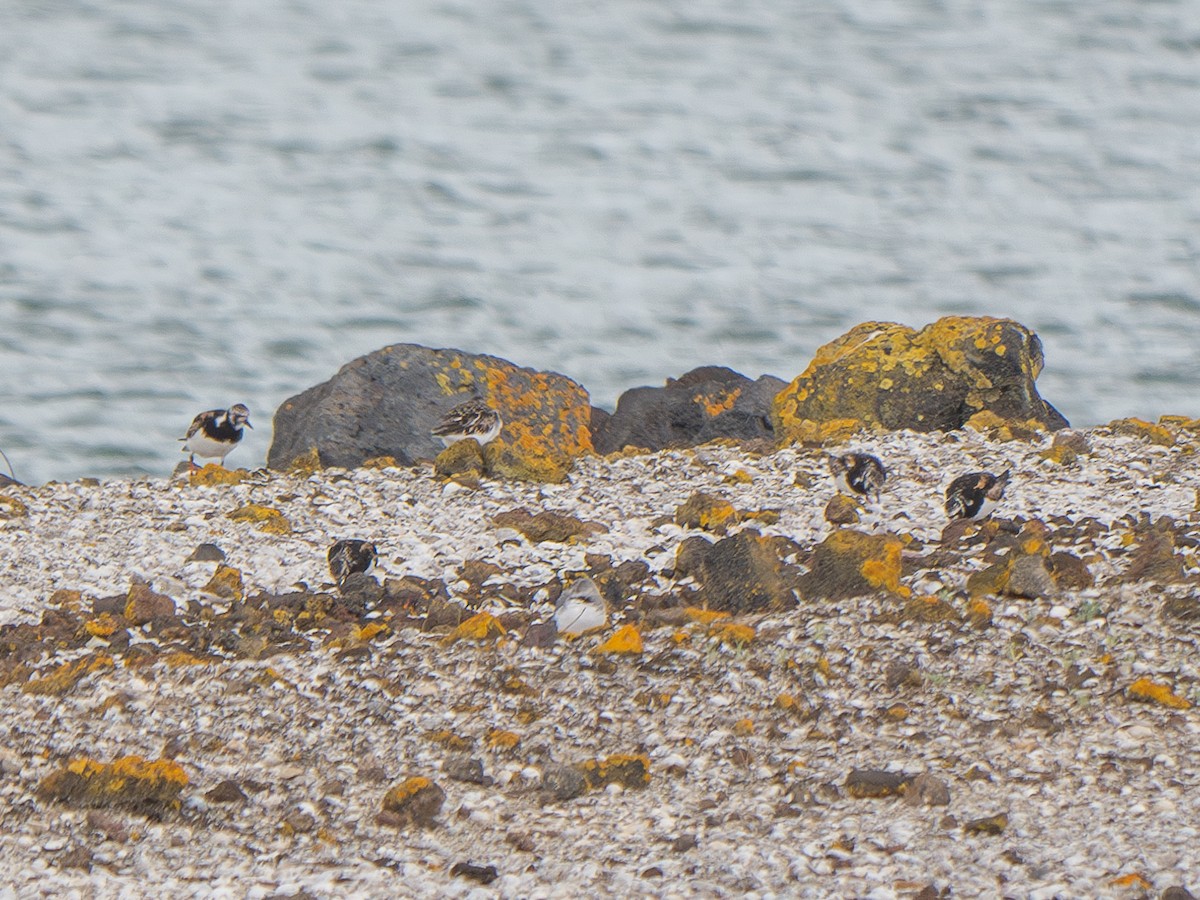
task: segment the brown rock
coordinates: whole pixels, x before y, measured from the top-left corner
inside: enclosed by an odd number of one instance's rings
[[[737,613],[784,609],[794,605],[793,577],[788,566],[781,558],[778,545],[754,531],[745,530],[713,543],[684,543],[679,547],[675,572],[690,571],[700,583],[700,596],[709,610]]]
[[[844,785],[848,794],[855,798],[879,798],[898,795],[914,780],[912,776],[880,770],[854,769],[849,774]]]
[[[497,868],[492,865],[481,866],[468,862],[454,863],[450,870],[450,876],[462,877],[486,885],[496,880],[499,876]]]
[[[212,803],[224,803],[245,802],[247,796],[236,781],[227,778],[205,793],[205,799]]]
[[[433,824],[443,805],[446,796],[442,788],[427,778],[417,776],[410,778],[389,790],[383,799],[382,810],[397,817],[401,826],[429,827]]]
[[[154,592],[147,583],[135,579],[128,592],[123,612],[125,619],[135,626],[140,626],[159,618],[174,617],[176,610],[174,601],[168,596]]]
[[[536,543],[545,541],[566,543],[577,537],[608,531],[606,527],[597,523],[585,522],[574,516],[545,510],[535,515],[524,509],[515,509],[498,514],[492,519],[495,526],[512,528],[520,532],[530,541]]]
[[[574,799],[585,793],[588,788],[587,782],[582,772],[575,768],[551,763],[543,768],[541,784],[541,790],[557,801],[562,801]]]
[[[1008,817],[1006,813],[1000,813],[992,816],[977,818],[964,823],[963,831],[969,834],[992,835],[1000,835],[1008,826]]]
[[[726,500],[701,492],[696,492],[683,504],[676,509],[674,517],[675,523],[682,527],[700,529],[721,535],[725,534],[732,525],[736,525],[740,520],[740,516],[731,503]]]
[[[923,773],[913,778],[903,791],[905,802],[911,805],[938,806],[947,806],[950,801],[950,793],[948,785],[939,777],[930,773]]]
[[[1008,567],[1007,578],[1003,590],[1005,595],[1020,598],[1030,599],[1049,598],[1056,596],[1058,591],[1053,578],[1047,567],[1047,559],[1039,554],[1016,556]]]
[[[872,594],[881,590],[900,595],[908,590],[898,583],[902,573],[902,542],[898,537],[888,534],[868,534],[843,527],[832,533],[814,549],[810,572],[800,580],[800,592],[805,599],[841,599]]]
[[[852,498],[838,492],[827,503],[824,512],[824,517],[827,522],[837,525],[848,525],[860,523],[859,506]]]
[[[827,423],[844,418],[889,430],[910,429],[924,432],[962,428],[973,415],[987,409],[1000,419],[1057,430],[1068,425],[1065,419],[1039,396],[1034,383],[1043,366],[1042,345],[1036,335],[1011,319],[946,317],[918,331],[895,323],[865,322],[819,350],[807,369],[775,398],[772,419],[777,435],[789,441],[803,438],[806,423]]]

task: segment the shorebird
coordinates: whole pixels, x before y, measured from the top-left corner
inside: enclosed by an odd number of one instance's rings
[[[327,555],[330,573],[340,587],[351,574],[358,573],[368,574],[376,562],[377,552],[374,543],[357,539],[343,539],[335,542],[329,549]]]
[[[443,441],[444,446],[448,447],[459,441],[471,438],[476,440],[481,447],[493,440],[498,436],[503,426],[503,421],[499,413],[479,398],[474,398],[452,408],[432,430],[432,434]]]
[[[873,495],[877,504],[887,476],[886,470],[878,458],[867,453],[850,453],[840,456],[830,454],[829,465],[832,476],[839,491],[846,494]]]
[[[557,632],[562,636],[575,637],[602,628],[607,624],[607,605],[593,580],[584,576],[573,581],[569,586],[565,587],[558,599],[553,619]]]
[[[1012,470],[1007,470],[998,477],[986,472],[974,472],[963,475],[953,480],[947,488],[945,494],[945,511],[951,519],[964,518],[974,520],[980,520],[990,515],[1002,497]]]
[[[249,411],[245,404],[234,404],[229,410],[219,409],[202,412],[194,418],[185,436],[179,440],[183,442],[182,452],[190,452],[189,465],[192,470],[196,469],[195,456],[217,458],[222,466],[226,457],[243,438],[243,427],[254,428],[248,419]]]

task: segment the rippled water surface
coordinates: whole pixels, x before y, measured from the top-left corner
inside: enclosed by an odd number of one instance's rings
[[[168,471],[180,458],[176,440],[197,410],[246,401],[259,426],[229,463],[261,464],[275,406],[360,354],[399,340],[487,352],[572,375],[609,407],[622,390],[711,362],[793,378],[818,346],[865,318],[922,324],[948,312],[1010,315],[1039,331],[1047,350],[1041,392],[1077,425],[1170,411],[1200,414],[1200,20],[1193,2],[997,0],[962,4],[849,0],[540,2],[115,0],[89,2],[0,3],[0,443],[24,480]]]

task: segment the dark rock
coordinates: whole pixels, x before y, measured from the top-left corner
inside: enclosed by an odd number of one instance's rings
[[[963,826],[963,831],[969,834],[994,835],[1000,835],[1008,826],[1008,816],[1004,812],[992,816],[977,818],[966,822]]]
[[[583,795],[588,790],[588,783],[583,773],[574,767],[555,764],[549,764],[543,770],[541,785],[541,790],[557,801],[563,801],[573,799]]]
[[[298,809],[294,809],[285,816],[282,823],[284,829],[293,833],[306,834],[314,830],[317,823],[315,817],[311,814],[305,811]]]
[[[605,526],[590,522],[585,522],[571,515],[549,511],[532,514],[524,509],[513,509],[493,516],[493,523],[500,528],[512,528],[520,532],[531,542],[538,543],[546,541],[564,543],[578,537],[608,531]]]
[[[1056,586],[1062,590],[1073,590],[1091,587],[1094,583],[1094,578],[1084,561],[1070,552],[1059,551],[1051,554],[1048,561],[1048,567]]]
[[[388,791],[382,802],[382,811],[397,817],[399,826],[410,825],[421,827],[431,826],[440,812],[446,796],[442,788],[427,778],[419,777],[412,777]]]
[[[1001,419],[1056,430],[1067,426],[1067,421],[1037,394],[1035,383],[1044,363],[1042,344],[1035,334],[1012,320],[983,317],[945,317],[919,331],[896,323],[866,322],[819,349],[807,369],[784,389],[774,401],[772,421],[778,436],[792,441],[802,435],[805,421],[821,423],[848,419],[889,430],[942,431],[962,428],[976,414],[986,411]]]
[[[842,527],[832,533],[814,549],[810,570],[800,581],[801,594],[806,599],[841,599],[872,594],[881,591],[899,593],[899,580],[902,573],[902,541],[892,534],[870,534]]]
[[[429,629],[449,626],[456,627],[469,617],[469,612],[461,605],[436,598],[429,603],[425,626]]]
[[[679,853],[686,852],[698,846],[698,839],[694,833],[686,833],[674,839],[671,845],[673,851]]]
[[[837,525],[845,525],[858,524],[860,520],[858,504],[851,498],[838,492],[827,503],[824,512],[824,517],[827,522]]]
[[[210,543],[202,543],[195,549],[185,562],[223,562],[226,558],[225,554],[217,545]]]
[[[671,447],[692,446],[722,438],[744,441],[773,436],[770,418],[772,400],[787,383],[767,374],[755,381],[725,367],[708,366],[695,369],[674,380],[669,379],[663,388],[638,387],[622,394],[612,415],[598,424],[592,440],[598,453],[610,453],[629,446],[655,451]]]
[[[456,754],[447,758],[443,764],[443,770],[447,777],[457,781],[480,785],[486,784],[482,760],[462,754]]]
[[[911,780],[905,787],[903,792],[905,801],[908,805],[945,806],[950,803],[950,792],[947,783],[937,776],[930,773],[922,773]]]
[[[1139,543],[1131,558],[1128,566],[1120,578],[1121,582],[1130,583],[1148,581],[1163,584],[1179,583],[1186,580],[1186,569],[1183,561],[1176,553],[1176,536],[1172,521],[1165,517],[1149,525],[1138,528],[1136,532]]]
[[[913,776],[879,770],[854,769],[849,774],[844,785],[848,794],[855,798],[878,798],[899,795],[913,780]]]
[[[246,800],[247,796],[235,780],[226,779],[205,793],[205,798],[211,803],[225,803],[242,802]]]
[[[577,456],[592,450],[589,429],[591,409],[585,389],[562,375],[519,367],[496,357],[401,344],[384,348],[346,364],[332,379],[289,399],[275,412],[273,441],[268,454],[268,466],[283,470],[316,451],[322,466],[355,467],[372,458],[391,457],[404,465],[436,457],[443,448],[431,432],[450,408],[477,395],[502,414],[505,426],[500,436],[485,448],[486,469],[493,475],[539,481],[561,481]]]
[[[788,608],[795,604],[793,588],[794,578],[791,568],[782,560],[777,543],[754,531],[745,530],[711,544],[703,539],[696,543],[686,541],[680,545],[675,572],[688,571],[699,580],[702,601],[710,610],[739,613]]]
[[[155,592],[144,582],[135,579],[127,595],[123,615],[133,626],[140,626],[157,619],[175,616],[176,608],[172,598]]]
[[[531,836],[527,832],[515,831],[509,831],[505,836],[505,841],[518,851],[528,853],[533,853],[536,849],[536,844]]]
[[[909,683],[919,682],[920,678],[918,668],[908,662],[900,660],[891,660],[885,668],[885,684],[890,689],[895,689],[904,684]]]
[[[1184,886],[1170,886],[1162,892],[1160,900],[1196,900],[1193,894]]]
[[[384,588],[370,573],[354,572],[347,576],[339,586],[339,594],[335,604],[357,619],[380,603],[386,594]]]
[[[1027,599],[1051,598],[1057,595],[1058,591],[1053,578],[1047,567],[1047,558],[1039,554],[1019,555],[1012,560],[1007,572],[1007,579],[1003,587],[1003,593],[1008,596]]]
[[[497,868],[492,865],[482,866],[467,862],[460,862],[453,865],[450,870],[450,875],[469,879],[484,885],[489,884],[497,879],[499,875]]]
[[[530,625],[526,628],[521,644],[522,647],[544,648],[553,645],[558,638],[558,632],[554,622],[544,622]]]
[[[436,475],[446,478],[469,476],[477,478],[485,473],[485,464],[483,450],[475,440],[463,440],[455,443],[441,451],[436,457],[434,467]]]

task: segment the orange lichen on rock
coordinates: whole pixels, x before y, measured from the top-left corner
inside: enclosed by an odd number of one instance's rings
[[[462,640],[467,640],[480,642],[501,637],[506,634],[506,630],[496,617],[486,612],[480,612],[459,624],[452,632],[443,639],[444,644],[449,645]]]
[[[1003,418],[988,408],[974,414],[964,423],[966,427],[985,435],[992,440],[1004,442],[1019,441],[1032,442],[1037,441],[1046,430],[1045,424],[1035,419],[1017,420]]]
[[[292,458],[287,468],[291,474],[302,477],[307,477],[321,471],[324,467],[322,463],[319,449],[311,446],[309,450]]]
[[[1148,891],[1153,889],[1153,884],[1146,877],[1139,873],[1130,873],[1124,875],[1118,876],[1110,880],[1109,884],[1116,887],[1120,887],[1133,888],[1142,891]]]
[[[721,644],[732,647],[743,647],[753,642],[757,633],[752,626],[730,622],[721,623],[715,623],[709,627],[708,635],[713,638]]]
[[[1127,693],[1131,698],[1146,702],[1151,702],[1176,709],[1189,709],[1192,705],[1188,700],[1174,693],[1169,686],[1156,682],[1149,678],[1143,677],[1134,682],[1128,689]]]
[[[188,776],[177,763],[167,760],[148,761],[139,756],[125,756],[107,764],[85,758],[73,760],[65,767],[45,777],[36,789],[42,798],[88,806],[129,807],[143,812],[158,813],[179,808],[181,791],[189,784]]]
[[[380,635],[388,633],[390,630],[389,626],[380,622],[372,622],[353,629],[352,634],[355,640],[367,642]]]
[[[28,514],[28,508],[22,501],[11,495],[0,495],[0,520],[12,520],[26,517]]]
[[[719,389],[708,394],[702,393],[696,394],[693,398],[693,402],[704,411],[709,418],[713,418],[734,408],[736,402],[743,392],[740,387],[732,388]]]
[[[864,322],[818,350],[807,369],[775,398],[772,419],[776,431],[785,441],[812,443],[813,429],[809,424],[851,418],[868,427],[929,431],[961,428],[974,414],[987,410],[1022,429],[1031,421],[1044,428],[1062,428],[1066,421],[1037,395],[1034,383],[1043,365],[1042,345],[1035,334],[1012,320],[983,317],[945,317],[919,331],[891,322]]]
[[[1175,433],[1169,428],[1161,424],[1157,424],[1138,418],[1131,417],[1114,420],[1107,425],[1115,434],[1141,438],[1162,446],[1170,446],[1174,444],[1176,439]]]
[[[836,530],[814,549],[811,571],[801,579],[801,592],[806,598],[823,599],[837,599],[870,594],[882,589],[901,596],[909,596],[910,590],[900,584],[903,542],[899,537],[889,534],[870,534],[847,528]]]
[[[382,801],[385,824],[426,826],[431,825],[441,809],[446,796],[442,788],[428,778],[418,776],[409,778],[386,793]]]
[[[685,616],[690,620],[700,624],[707,625],[720,620],[731,618],[731,613],[722,611],[700,609],[695,607],[688,607],[683,610]]]
[[[701,492],[697,492],[675,510],[674,523],[687,528],[696,528],[718,534],[725,534],[729,527],[738,523],[741,517],[732,504],[726,500]]]
[[[247,522],[255,524],[259,530],[272,534],[285,535],[292,533],[292,528],[290,523],[279,510],[257,504],[249,504],[227,513],[227,518],[240,522]]]
[[[733,733],[738,736],[750,736],[754,734],[755,728],[752,720],[748,718],[743,718],[734,723],[733,729]]]
[[[635,625],[627,623],[594,650],[595,654],[608,655],[634,655],[641,654],[644,650],[643,641]]]
[[[449,730],[444,729],[430,732],[425,735],[426,739],[433,743],[458,751],[470,750],[474,744],[473,739],[455,733]]]
[[[44,677],[32,679],[23,685],[22,691],[30,694],[50,696],[62,696],[84,678],[96,672],[114,668],[115,664],[111,656],[104,654],[90,654],[74,661],[63,663]]]
[[[220,597],[230,599],[241,599],[244,594],[244,587],[242,573],[237,569],[221,563],[203,589],[207,593]]]
[[[593,790],[611,784],[619,784],[627,788],[644,788],[650,781],[650,760],[645,754],[616,754],[601,760],[590,760],[580,764],[576,767],[583,775],[588,789]]]
[[[493,729],[488,732],[486,739],[487,744],[494,749],[505,751],[513,750],[520,742],[520,737],[513,732],[499,729]]]
[[[111,636],[122,626],[112,614],[105,612],[100,615],[85,622],[84,625],[85,630],[94,637],[107,638]]]
[[[251,472],[245,469],[227,469],[223,466],[215,463],[210,463],[201,468],[189,472],[189,484],[199,486],[206,486],[229,485],[241,483],[251,477]]]

